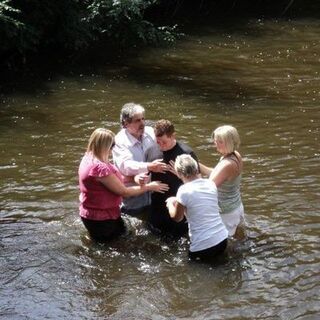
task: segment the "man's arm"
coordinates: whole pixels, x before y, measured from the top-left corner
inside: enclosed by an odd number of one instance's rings
[[[122,145],[116,144],[112,151],[113,156],[113,160],[115,164],[123,175],[128,176],[133,176],[141,173],[145,173],[148,172],[148,164],[147,162],[137,161],[133,159],[133,155],[127,147]]]
[[[150,162],[137,161],[133,159],[133,155],[127,147],[122,145],[116,144],[112,151],[113,155],[113,161],[120,171],[124,176],[134,176],[141,173],[147,173],[148,171],[155,172],[160,172],[164,173],[167,169],[167,165],[161,161],[163,159],[156,159]]]

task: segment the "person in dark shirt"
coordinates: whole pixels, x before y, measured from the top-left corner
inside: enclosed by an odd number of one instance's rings
[[[181,222],[176,222],[171,219],[166,204],[166,199],[176,195],[178,188],[184,183],[173,172],[168,171],[164,173],[151,172],[151,181],[160,181],[169,185],[169,190],[161,194],[156,193],[152,193],[151,198],[151,213],[149,214],[148,223],[152,231],[165,235],[172,236],[178,238],[188,234],[188,225],[185,218]],[[161,120],[157,121],[154,127],[154,132],[156,137],[157,145],[147,150],[146,155],[147,161],[151,161],[155,159],[162,159],[163,162],[167,164],[175,160],[178,155],[185,154],[190,154],[198,163],[198,159],[192,149],[186,144],[176,140],[176,135],[174,125],[168,120]]]

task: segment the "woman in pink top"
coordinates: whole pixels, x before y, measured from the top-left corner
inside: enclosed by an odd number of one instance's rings
[[[123,197],[136,196],[148,191],[164,192],[168,190],[168,185],[157,182],[152,182],[129,187],[125,187],[123,183],[121,174],[115,166],[109,162],[109,158],[114,142],[114,135],[112,131],[102,128],[98,128],[91,134],[85,155],[83,157],[79,167],[79,182],[80,194],[79,198],[80,202],[80,216],[91,237],[96,240],[101,241],[108,240],[120,234],[125,230],[123,221],[120,215],[120,204]]]

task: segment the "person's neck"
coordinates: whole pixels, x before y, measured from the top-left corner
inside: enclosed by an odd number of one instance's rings
[[[177,142],[175,139],[172,141],[172,142],[171,146],[169,146],[171,147],[166,150],[169,151],[171,150],[176,146]]]
[[[128,131],[130,135],[131,135],[139,141],[142,141],[143,134],[139,135],[132,133]]]
[[[184,183],[190,182],[196,180],[200,178],[200,174],[196,174],[196,175],[188,177],[183,177],[183,179],[182,179]]]
[[[224,153],[222,156],[222,158],[226,158],[236,153],[234,151],[229,153]]]
[[[100,161],[105,163],[109,163],[109,154],[107,154],[104,158],[102,155],[96,156],[94,154],[94,157],[98,159]]]

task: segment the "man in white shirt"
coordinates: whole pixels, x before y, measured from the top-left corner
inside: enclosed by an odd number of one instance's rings
[[[124,182],[127,187],[134,184],[133,178],[132,177],[136,175],[151,172],[165,172],[167,169],[167,165],[160,160],[162,159],[157,159],[151,162],[146,162],[145,151],[157,143],[156,142],[154,132],[152,128],[145,125],[145,110],[141,105],[133,103],[127,103],[121,108],[120,120],[122,128],[115,137],[115,146],[112,151],[114,164],[116,165],[124,177]],[[142,195],[134,197],[124,198],[123,201],[121,211],[124,213],[135,216],[148,210],[150,205],[150,196],[148,192]]]

